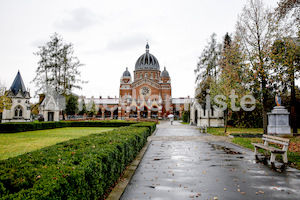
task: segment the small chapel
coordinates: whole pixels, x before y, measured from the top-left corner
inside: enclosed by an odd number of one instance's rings
[[[2,115],[2,123],[9,122],[30,122],[31,120],[30,98],[30,94],[29,91],[27,91],[20,73],[19,70],[10,88],[6,93],[7,93],[7,97],[11,99],[11,108],[9,109],[4,109]]]

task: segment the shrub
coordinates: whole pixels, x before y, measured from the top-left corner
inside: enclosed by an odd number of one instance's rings
[[[117,128],[105,134],[95,134],[76,139],[71,140],[28,153],[6,160],[0,161],[0,199],[98,199],[102,197],[111,185],[115,183],[128,164],[134,159],[146,142],[153,125],[149,124],[141,125],[143,124]]]
[[[70,121],[50,122],[44,122],[36,123],[32,122],[16,123],[6,123],[0,124],[0,133],[14,133],[18,132],[31,131],[49,129],[67,127],[115,127],[128,126],[137,123],[137,122],[124,121],[118,120],[105,120],[103,121]]]

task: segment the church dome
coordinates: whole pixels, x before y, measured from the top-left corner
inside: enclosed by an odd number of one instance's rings
[[[169,74],[167,70],[166,71],[166,67],[164,67],[164,69],[161,74],[161,77],[169,77]]]
[[[130,72],[128,71],[128,67],[126,67],[126,71],[124,71],[123,76],[123,77],[126,76],[131,76]]]
[[[135,70],[149,70],[147,69],[154,70],[160,70],[160,68],[158,60],[157,61],[156,57],[149,53],[149,46],[147,42],[146,49],[146,53],[140,56],[136,62],[135,66]]]

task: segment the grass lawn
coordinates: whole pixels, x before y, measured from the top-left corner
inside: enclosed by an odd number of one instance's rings
[[[77,138],[91,134],[105,132],[116,128],[98,127],[69,127],[65,128],[61,128],[44,130],[23,132],[18,133],[6,134],[0,134],[0,160],[6,159],[12,157],[22,154],[48,146],[53,145],[57,143]]]
[[[208,133],[219,136],[227,136],[232,133],[263,133],[263,129],[261,128],[239,128],[227,127],[227,131],[226,135],[225,132],[224,134],[225,128],[209,128],[207,129]]]
[[[295,137],[291,138],[288,151],[288,158],[290,165],[297,168],[298,169],[300,169],[300,136]],[[224,128],[208,128],[208,133],[219,136],[226,136],[232,133],[263,133],[263,129],[261,128],[233,128],[231,127],[227,129],[227,134],[224,133]],[[238,137],[231,139],[232,142],[250,149],[254,150],[254,146],[250,143],[257,142],[263,143],[261,138],[243,138]],[[279,155],[278,158],[280,158]],[[300,131],[299,129],[298,132]]]

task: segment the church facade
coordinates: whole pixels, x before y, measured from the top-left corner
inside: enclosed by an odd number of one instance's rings
[[[135,64],[135,68],[132,74],[128,71],[128,67],[123,73],[120,82],[119,97],[111,98],[110,97],[106,98],[91,98],[79,97],[79,103],[83,99],[87,105],[91,101],[93,101],[99,109],[97,116],[103,118],[113,118],[117,119],[136,118],[152,118],[159,119],[166,118],[169,114],[173,114],[178,117],[181,117],[183,110],[188,110],[192,99],[188,97],[186,98],[172,98],[171,78],[165,66],[162,72],[159,63],[156,57],[149,52],[149,46],[147,43],[146,48],[146,52],[138,58]]]
[[[22,78],[20,72],[18,72],[9,90],[5,92],[7,93],[7,95],[11,100],[11,105],[10,109],[4,109],[2,115],[2,123],[9,122],[30,122],[31,120],[30,98],[30,94],[26,89]]]

